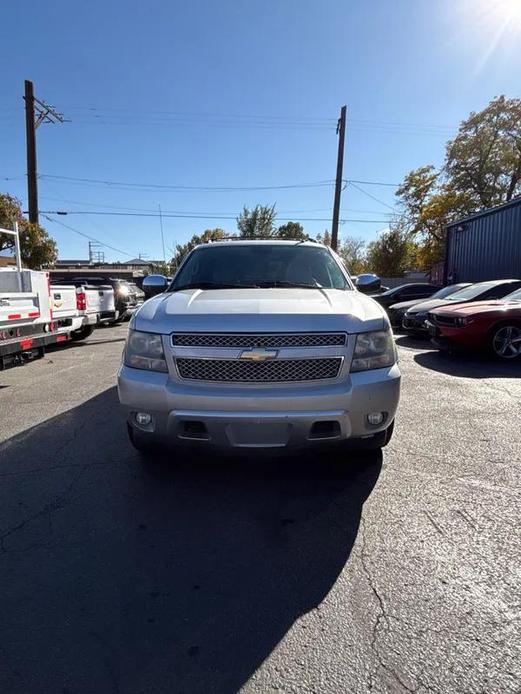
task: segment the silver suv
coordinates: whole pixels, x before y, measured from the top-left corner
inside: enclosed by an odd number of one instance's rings
[[[144,288],[151,297],[133,316],[118,377],[119,398],[127,417],[130,442],[143,453],[151,452],[159,442],[242,449],[312,446],[337,442],[354,449],[378,449],[390,440],[399,397],[400,377],[393,338],[386,312],[373,300],[356,290],[339,258],[328,248],[315,242],[234,240],[201,245],[188,254],[170,285],[162,275],[145,278]]]

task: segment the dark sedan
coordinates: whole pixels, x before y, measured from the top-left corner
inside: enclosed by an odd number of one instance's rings
[[[417,334],[422,334],[427,335],[428,330],[425,324],[429,312],[442,306],[451,305],[458,303],[462,303],[480,301],[500,299],[515,291],[521,287],[521,280],[517,279],[509,279],[507,280],[498,280],[476,283],[450,295],[444,299],[435,299],[423,302],[409,309],[405,314],[402,325],[405,331]]]
[[[413,307],[419,306],[422,302],[414,299],[394,304],[387,309],[387,312],[392,326],[401,328],[403,319],[406,312]],[[470,283],[460,283],[447,286],[440,289],[431,296],[428,300],[443,299],[452,294],[470,285]]]
[[[372,298],[382,305],[386,309],[392,305],[403,301],[414,300],[418,301],[430,297],[441,288],[440,287],[429,283],[409,283],[388,290],[380,294],[372,295]]]

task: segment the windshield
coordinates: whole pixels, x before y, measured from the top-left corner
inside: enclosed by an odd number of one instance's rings
[[[463,288],[459,289],[453,286],[448,286],[441,289],[430,297],[430,299],[441,299],[446,297],[459,291],[463,291]]]
[[[457,302],[458,301],[464,301],[473,299],[477,297],[488,290],[493,288],[498,285],[494,282],[481,282],[483,283],[474,284],[451,295],[449,299],[451,301]]]
[[[344,290],[353,288],[328,250],[320,246],[268,244],[235,245],[231,242],[225,245],[206,246],[196,249],[188,258],[181,268],[169,291],[175,291],[187,288],[222,288],[293,287],[338,289]]]
[[[503,301],[521,301],[521,289],[519,289],[515,291],[508,295],[503,298]]]

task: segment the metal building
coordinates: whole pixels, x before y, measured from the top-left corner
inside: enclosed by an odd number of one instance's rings
[[[448,225],[444,277],[445,283],[456,282],[475,282],[493,279],[521,278],[521,196],[502,205],[475,214]]]

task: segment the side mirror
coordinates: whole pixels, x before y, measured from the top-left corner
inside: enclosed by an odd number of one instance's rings
[[[376,275],[372,274],[363,274],[358,276],[355,282],[355,285],[358,290],[359,291],[367,294],[379,292],[381,287],[381,282],[380,278]]]
[[[149,275],[144,278],[142,287],[144,292],[147,299],[158,294],[163,293],[167,289],[168,285],[168,281],[166,277],[162,275]]]

